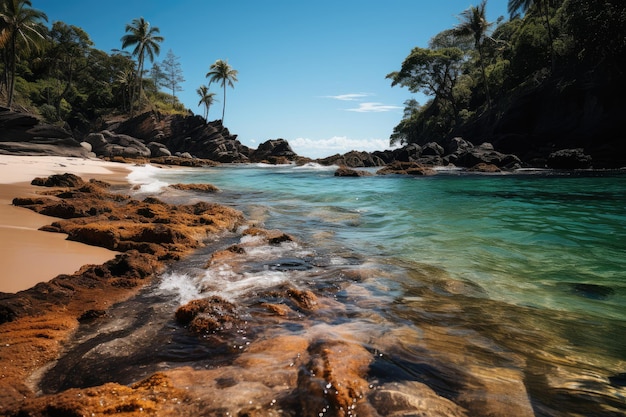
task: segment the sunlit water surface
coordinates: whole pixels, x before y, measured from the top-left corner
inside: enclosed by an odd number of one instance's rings
[[[360,341],[373,352],[382,352],[369,373],[372,384],[409,379],[425,383],[446,398],[454,399],[470,380],[489,381],[490,374],[501,375],[503,390],[527,396],[535,415],[623,415],[626,407],[626,175],[618,173],[560,173],[532,171],[501,175],[471,175],[451,170],[431,177],[375,176],[356,178],[334,178],[334,168],[313,165],[297,166],[245,165],[196,169],[162,169],[149,166],[137,169],[129,178],[142,186],[136,194],[157,193],[162,200],[181,203],[203,200],[227,205],[242,211],[251,223],[291,234],[297,241],[277,246],[250,248],[242,265],[210,271],[203,267],[211,251],[239,242],[238,236],[224,237],[172,269],[134,305],[121,306],[117,316],[128,321],[129,310],[153,313],[150,329],[161,328],[150,331],[139,319],[124,328],[142,330],[152,354],[135,356],[116,378],[125,384],[139,378],[137,362],[145,374],[180,363],[210,367],[229,362],[229,351],[196,343],[172,322],[172,312],[177,306],[209,294],[218,294],[231,301],[253,305],[258,291],[288,283],[329,295],[340,308],[332,308],[308,327],[333,326],[336,332]],[[185,193],[163,187],[176,183],[211,183],[221,189],[213,194]],[[266,334],[299,333],[307,327],[304,323],[265,327]],[[101,383],[99,379],[48,383],[54,388]],[[252,334],[233,339],[230,343],[243,351]],[[353,270],[361,271],[358,280],[346,279]]]

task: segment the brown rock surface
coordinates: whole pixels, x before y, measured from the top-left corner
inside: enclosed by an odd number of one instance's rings
[[[168,261],[178,259],[203,244],[203,240],[212,234],[237,228],[244,220],[240,212],[226,207],[202,202],[190,205],[170,205],[151,197],[141,201],[109,191],[107,184],[97,181],[64,183],[48,178],[40,181],[63,187],[45,191],[41,197],[15,198],[14,204],[61,218],[44,229],[68,234],[68,238],[86,243],[115,249],[123,253],[102,265],[86,265],[73,275],[63,275],[15,294],[0,294],[0,396],[0,415],[103,415],[110,414],[133,415],[146,412],[161,415],[178,415],[169,399],[183,400],[185,396],[174,388],[169,389],[166,376],[155,375],[131,387],[112,384],[81,390],[73,389],[51,396],[37,397],[34,385],[38,369],[42,369],[60,354],[63,344],[77,328],[79,321],[102,316],[110,306],[137,293]]]

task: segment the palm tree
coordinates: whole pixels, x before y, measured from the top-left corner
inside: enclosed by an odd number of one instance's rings
[[[131,96],[132,86],[136,78],[134,70],[129,68],[118,71],[115,82],[120,88],[122,95],[122,101],[123,111],[126,111],[126,100],[128,97],[128,101],[130,104]]]
[[[208,121],[208,115],[210,106],[214,103],[215,99],[215,93],[209,91],[209,86],[201,85],[196,91],[200,97],[200,101],[199,101],[197,106],[204,105],[205,109],[204,114],[205,121],[209,122]]]
[[[535,4],[544,18],[547,31],[551,56],[551,68],[554,73],[555,59],[555,54],[554,50],[552,29],[550,23],[550,0],[508,0],[508,11],[511,17],[515,16],[520,11],[525,14],[533,4]]]
[[[227,62],[220,59],[216,60],[210,67],[210,71],[206,75],[207,78],[209,78],[209,83],[216,81],[221,82],[224,91],[223,96],[223,102],[222,125],[224,122],[224,116],[226,101],[226,87],[227,83],[230,87],[234,88],[234,82],[238,81],[237,79],[238,71],[233,69]]]
[[[47,21],[46,13],[32,8],[32,4],[30,0],[3,0],[0,4],[0,48],[4,49],[5,63],[5,71],[6,75],[5,79],[8,95],[7,106],[11,108],[13,100],[16,70],[16,62],[18,58],[18,47],[28,52],[31,46],[38,48],[41,42],[44,38],[41,20]]]
[[[161,32],[158,27],[150,27],[150,23],[146,21],[142,16],[133,20],[131,24],[127,24],[125,28],[126,34],[121,39],[123,49],[129,46],[136,46],[131,55],[137,56],[138,63],[137,80],[139,95],[139,100],[141,100],[143,90],[142,85],[143,80],[145,55],[147,55],[152,63],[154,60],[154,56],[159,55],[160,51],[159,43],[165,39],[157,33]],[[131,102],[131,116],[133,107]]]
[[[473,6],[462,12],[459,19],[460,23],[454,27],[453,32],[457,37],[473,37],[475,49],[478,51],[482,75],[488,107],[491,108],[491,101],[489,89],[486,76],[483,48],[482,48],[484,40],[487,36],[493,22],[488,22],[486,18],[486,0],[482,0],[478,6]]]

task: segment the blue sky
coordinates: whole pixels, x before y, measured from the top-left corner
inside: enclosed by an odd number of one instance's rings
[[[208,81],[205,77],[210,65],[218,59],[227,60],[239,73],[235,89],[227,88],[225,124],[242,143],[254,148],[268,139],[285,138],[297,154],[315,158],[356,150],[387,150],[392,129],[402,118],[403,102],[414,96],[405,89],[390,86],[385,74],[399,69],[403,60],[414,46],[425,47],[432,36],[455,25],[459,14],[480,0],[321,0],[311,1],[289,0],[232,0],[224,1],[202,0],[33,0],[33,7],[47,13],[50,23],[59,20],[82,28],[88,33],[98,49],[108,52],[120,48],[125,25],[142,16],[159,29],[164,39],[157,62],[162,61],[170,48],[179,59],[185,80],[178,98],[194,113],[203,115],[195,89]],[[494,21],[500,16],[506,16],[506,0],[490,0],[487,5],[488,19]],[[214,83],[211,88],[219,101],[210,109],[209,120],[221,118],[222,90]],[[425,102],[424,96],[416,96],[420,103]]]

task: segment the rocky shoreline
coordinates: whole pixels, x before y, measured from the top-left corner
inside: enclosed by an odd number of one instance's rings
[[[260,144],[256,150],[243,145],[220,121],[207,122],[199,116],[165,115],[155,112],[144,113],[131,119],[113,119],[106,122],[102,121],[94,126],[93,132],[79,137],[64,129],[42,123],[32,115],[13,112],[0,107],[0,154],[30,154],[90,157],[121,161],[139,159],[152,162],[191,166],[225,163],[264,163],[275,164],[315,162],[324,165],[337,165],[349,168],[372,167],[384,167],[394,163],[413,163],[425,168],[449,166],[488,172],[504,171],[523,167],[565,169],[606,168],[594,164],[593,158],[583,148],[546,150],[541,156],[535,152],[532,160],[523,160],[515,155],[501,152],[488,142],[476,144],[458,136],[422,145],[412,144],[393,150],[369,152],[351,151],[342,155],[338,154],[315,160],[296,154],[285,139],[270,139]],[[400,169],[397,173],[407,173]],[[612,169],[617,162],[613,161]]]
[[[221,234],[240,235],[239,243],[212,252],[203,268],[216,271],[231,270],[242,275],[251,262],[247,255],[263,244],[277,247],[294,241],[293,237],[276,230],[267,230],[249,225],[240,212],[230,208],[204,202],[174,206],[151,196],[138,201],[126,194],[127,188],[65,174],[32,180],[40,188],[39,197],[16,197],[12,204],[59,218],[43,230],[67,233],[70,239],[111,248],[123,253],[102,265],[87,265],[74,274],[60,276],[15,294],[0,294],[0,361],[3,365],[0,381],[0,415],[13,416],[146,415],[173,416],[202,414],[252,416],[302,415],[306,417],[362,415],[366,416],[419,414],[424,415],[468,416],[486,409],[492,415],[505,416],[513,405],[522,417],[533,413],[524,390],[521,374],[497,368],[508,380],[503,388],[501,377],[493,377],[485,367],[479,382],[488,395],[474,393],[475,375],[470,376],[462,362],[455,363],[433,356],[426,361],[442,369],[441,378],[452,374],[460,394],[455,403],[437,390],[437,384],[414,381],[381,381],[374,389],[369,374],[386,363],[363,342],[374,336],[370,332],[386,333],[374,346],[389,352],[416,336],[406,329],[388,333],[385,325],[355,331],[348,321],[335,323],[331,311],[349,315],[346,307],[335,298],[337,293],[384,273],[378,270],[344,269],[329,272],[331,287],[321,279],[317,287],[302,289],[292,282],[266,288],[236,305],[217,295],[191,300],[166,317],[168,331],[196,340],[198,348],[208,350],[200,358],[229,357],[219,366],[177,366],[159,371],[146,367],[147,375],[128,383],[114,382],[107,373],[120,371],[106,367],[142,369],[139,351],[148,347],[147,355],[154,355],[149,337],[164,324],[148,311],[129,318],[118,307],[140,295],[168,265],[192,255],[210,239]],[[467,355],[463,344],[431,326],[421,330],[422,343],[451,345],[450,359]],[[213,188],[202,185],[173,187],[180,191],[215,192]],[[306,331],[287,334],[280,332],[281,326],[303,326]],[[81,379],[93,372],[90,363],[104,368],[87,382]],[[125,331],[139,330],[130,343],[121,339]],[[355,294],[355,302],[369,303],[367,294]],[[80,336],[84,328],[94,328],[92,336]],[[507,392],[506,402],[490,393]],[[370,319],[385,322],[385,315],[377,313]]]

